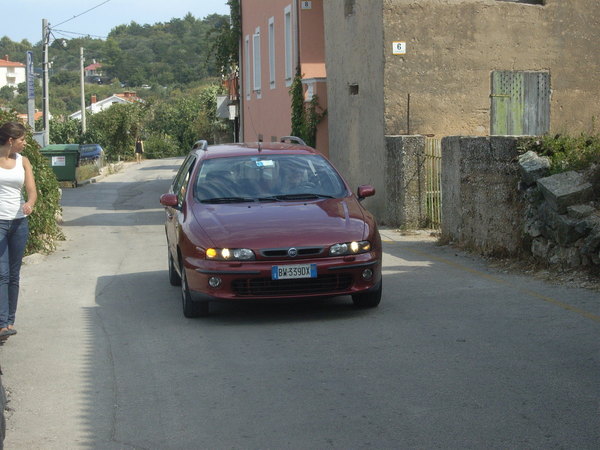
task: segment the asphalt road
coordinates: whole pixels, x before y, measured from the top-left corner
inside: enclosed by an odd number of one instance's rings
[[[16,334],[0,348],[3,381],[9,392],[6,449],[504,449],[600,449],[600,293],[588,290],[569,288],[489,268],[485,262],[425,238],[408,238],[384,229],[384,295],[379,309],[354,310],[348,297],[310,303],[219,305],[208,318],[189,320],[182,316],[178,288],[169,286],[162,210],[158,203],[181,159],[135,163],[97,183],[63,191],[64,229],[67,238],[52,255],[29,258],[23,270]]]

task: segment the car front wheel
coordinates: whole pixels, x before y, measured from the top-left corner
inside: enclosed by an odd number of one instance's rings
[[[380,280],[379,286],[375,290],[364,293],[356,294],[352,295],[353,304],[357,307],[362,308],[373,308],[378,306],[381,300],[382,292],[382,283]]]
[[[190,318],[205,316],[209,315],[209,303],[205,301],[201,302],[197,302],[193,301],[191,293],[189,289],[186,273],[182,261],[180,261],[181,273],[181,285],[182,301],[183,313],[185,317]]]

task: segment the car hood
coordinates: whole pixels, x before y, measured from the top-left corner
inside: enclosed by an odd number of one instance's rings
[[[322,245],[364,239],[366,230],[364,210],[354,197],[305,202],[245,203],[231,204],[195,204],[193,210],[194,217],[215,247],[242,248],[264,248],[284,246]]]

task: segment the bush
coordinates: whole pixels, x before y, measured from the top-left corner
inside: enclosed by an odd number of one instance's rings
[[[34,211],[29,217],[30,234],[26,250],[26,254],[41,252],[46,253],[55,249],[57,241],[65,238],[57,222],[57,216],[61,213],[59,185],[55,175],[46,158],[39,150],[39,146],[33,139],[32,134],[28,131],[27,140],[27,145],[22,154],[30,160],[32,165],[38,193],[38,199]],[[0,123],[18,120],[13,113],[0,111]]]
[[[178,156],[182,154],[182,151],[178,145],[178,142],[170,136],[165,134],[152,134],[144,143],[144,157],[148,159],[157,159],[169,157]]]
[[[540,155],[549,157],[551,161],[551,172],[552,174],[573,170],[582,170],[590,168],[593,164],[600,164],[600,135],[590,135],[582,134],[576,137],[561,135],[557,135],[553,137],[546,136],[528,139],[520,147],[523,152],[531,150]]]

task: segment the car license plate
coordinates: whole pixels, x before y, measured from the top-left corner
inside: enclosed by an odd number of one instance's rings
[[[302,264],[300,265],[294,265],[272,266],[272,279],[275,280],[289,279],[310,278],[317,278],[317,264]]]

